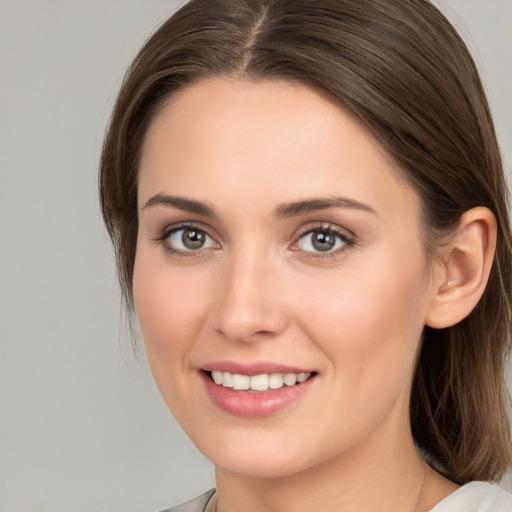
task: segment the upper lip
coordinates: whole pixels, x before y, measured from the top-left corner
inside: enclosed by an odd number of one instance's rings
[[[250,376],[265,374],[281,373],[286,374],[292,373],[296,374],[313,372],[313,370],[301,367],[281,364],[274,362],[264,362],[244,363],[232,361],[218,361],[202,365],[201,369],[208,372],[215,371],[219,371]]]

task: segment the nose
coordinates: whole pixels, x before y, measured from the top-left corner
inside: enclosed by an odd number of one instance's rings
[[[250,254],[246,252],[227,261],[223,271],[218,275],[219,290],[213,310],[213,327],[216,333],[235,343],[245,343],[275,338],[285,330],[288,322],[286,309],[283,302],[282,274],[277,263],[272,264],[269,259],[255,253]]]

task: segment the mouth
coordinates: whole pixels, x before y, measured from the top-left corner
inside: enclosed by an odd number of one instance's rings
[[[315,372],[287,373],[264,373],[256,375],[246,375],[224,371],[214,370],[205,372],[215,384],[224,388],[231,389],[235,391],[258,392],[263,392],[271,390],[278,390],[287,387],[296,386],[315,376]]]
[[[318,372],[293,372],[291,368],[280,373],[270,368],[270,373],[261,373],[265,370],[261,366],[258,370],[253,369],[238,373],[216,369],[202,369],[199,373],[204,383],[207,395],[215,406],[227,414],[248,418],[257,418],[269,416],[279,412],[297,402],[314,387],[318,377]]]

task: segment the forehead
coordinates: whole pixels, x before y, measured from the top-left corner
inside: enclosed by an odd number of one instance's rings
[[[338,135],[338,141],[348,151],[348,145],[343,143],[346,138],[361,145],[372,146],[372,151],[389,164],[390,169],[396,169],[395,164],[385,151],[381,149],[360,120],[348,110],[328,98],[327,94],[322,94],[304,85],[280,80],[236,81],[229,78],[213,77],[195,83],[179,90],[168,99],[150,124],[143,148],[145,155],[160,142],[165,143],[177,137],[187,138],[190,143],[197,142],[206,150],[209,144],[216,146],[242,142],[268,151],[278,146],[284,149],[289,142],[296,152],[301,147],[306,149],[313,144],[320,145],[323,140],[327,145]]]
[[[204,196],[199,199],[243,197],[254,198],[259,190],[267,200],[291,200],[307,195],[337,194],[368,202],[406,201],[411,209],[417,207],[416,194],[401,176],[398,167],[381,147],[359,119],[324,96],[305,86],[281,81],[236,81],[220,78],[210,78],[183,89],[167,101],[150,125],[143,145],[139,182],[139,203],[151,193],[170,191],[188,196],[192,193]]]

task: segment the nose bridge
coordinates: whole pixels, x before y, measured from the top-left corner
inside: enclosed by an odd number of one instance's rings
[[[279,265],[269,257],[268,252],[259,248],[247,246],[239,251],[234,251],[226,258],[223,271],[219,275],[219,293],[215,307],[214,324],[214,329],[233,341],[243,342],[275,336],[285,328],[286,316],[279,297]]]

